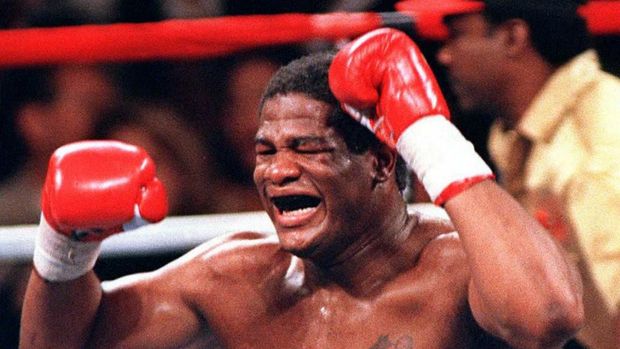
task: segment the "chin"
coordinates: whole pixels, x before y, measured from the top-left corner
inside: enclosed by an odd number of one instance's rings
[[[314,254],[318,247],[318,243],[315,241],[316,231],[312,232],[306,231],[298,231],[288,229],[278,230],[277,233],[281,249],[301,258],[309,258]]]
[[[310,242],[303,238],[300,233],[288,231],[286,232],[277,232],[281,248],[296,255],[304,251],[309,249]]]

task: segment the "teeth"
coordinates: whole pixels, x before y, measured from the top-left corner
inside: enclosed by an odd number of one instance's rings
[[[310,207],[306,208],[303,208],[295,210],[289,211],[283,211],[282,214],[286,216],[300,215],[303,214],[307,213],[315,209],[314,207]]]

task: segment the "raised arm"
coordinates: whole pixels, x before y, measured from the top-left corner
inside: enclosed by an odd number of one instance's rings
[[[151,158],[140,148],[118,142],[98,141],[72,143],[58,149],[51,158],[42,195],[42,215],[35,247],[34,268],[26,293],[22,315],[20,348],[82,348],[87,346],[87,341],[93,340],[105,347],[114,347],[140,336],[152,341],[158,338],[155,333],[167,333],[167,326],[173,321],[165,321],[165,312],[154,313],[157,304],[178,305],[175,320],[185,320],[188,330],[197,325],[190,314],[186,314],[180,300],[171,292],[164,294],[162,290],[171,290],[160,282],[160,289],[153,286],[165,276],[154,274],[120,281],[108,292],[104,292],[92,269],[98,256],[101,240],[110,235],[163,219],[168,211],[164,187],[155,176],[155,169]],[[155,343],[145,342],[143,346],[156,347]],[[100,339],[92,335],[93,330]]]
[[[494,183],[486,182],[475,186],[446,202],[445,207],[461,236],[468,258],[472,275],[469,292],[469,298],[474,316],[482,326],[505,338],[514,346],[520,348],[558,348],[580,328],[583,318],[581,280],[574,266],[566,258],[564,253],[546,231],[511,197]],[[477,221],[471,217],[480,217]]]
[[[561,250],[539,224],[509,195],[494,182],[491,170],[475,152],[472,146],[449,121],[449,111],[432,72],[418,48],[404,33],[391,29],[379,29],[365,35],[344,47],[336,56],[330,69],[330,87],[345,109],[354,117],[374,131],[377,136],[400,153],[414,171],[435,203],[444,206],[460,235],[468,258],[472,275],[469,298],[473,314],[483,328],[517,348],[549,348],[558,347],[578,330],[583,320],[580,278]]]

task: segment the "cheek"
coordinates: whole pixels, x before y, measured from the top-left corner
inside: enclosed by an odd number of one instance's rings
[[[321,174],[326,180],[334,190],[339,192],[343,195],[349,196],[353,192],[355,192],[354,188],[370,188],[372,184],[371,173],[371,167],[369,163],[354,158],[346,157],[330,163],[320,167],[322,170]]]
[[[478,73],[480,70],[480,64],[482,60],[487,53],[485,47],[476,42],[463,40],[454,44],[451,51],[453,59],[453,65],[461,67],[463,69],[468,68],[470,69],[477,68],[475,69]]]
[[[346,177],[348,177],[351,170],[351,164],[346,159],[342,159],[336,156],[319,156],[321,157],[309,158],[303,158],[298,162],[304,170],[304,172],[311,174],[314,178],[322,178],[329,182],[337,182]]]
[[[480,73],[480,62],[475,56],[471,57],[463,55],[460,62],[454,65],[453,68],[452,73],[458,78],[460,83],[467,83],[473,80],[478,80]]]

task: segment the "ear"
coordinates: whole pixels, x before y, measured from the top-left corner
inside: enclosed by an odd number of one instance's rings
[[[532,46],[530,36],[530,27],[524,20],[516,18],[508,20],[502,24],[504,34],[503,43],[509,56],[514,57],[521,55],[530,50]]]
[[[374,167],[374,183],[375,185],[386,181],[394,175],[396,166],[397,152],[386,145],[382,143],[374,152],[375,157],[373,165]]]

